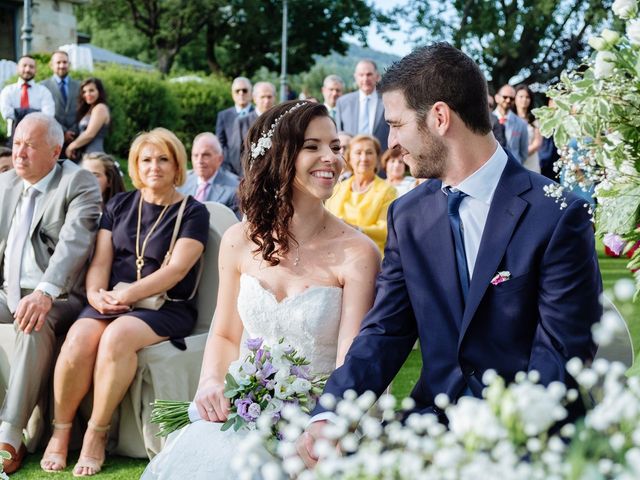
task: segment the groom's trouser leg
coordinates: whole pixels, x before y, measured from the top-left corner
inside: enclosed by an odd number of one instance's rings
[[[27,334],[18,329],[13,317],[7,307],[5,292],[0,288],[0,323],[14,323],[16,333],[15,350],[12,360],[8,385],[3,405],[0,411],[0,420],[6,422],[19,429],[25,428],[34,409],[48,384],[52,370],[56,346],[56,336],[67,331],[71,324],[76,318],[78,311],[76,302],[55,301],[40,331]]]

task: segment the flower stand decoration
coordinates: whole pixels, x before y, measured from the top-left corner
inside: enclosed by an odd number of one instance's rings
[[[534,111],[540,123],[541,133],[545,136],[553,136],[561,157],[554,168],[561,173],[564,185],[547,187],[546,194],[556,198],[562,207],[564,190],[577,188],[591,192],[596,199],[595,222],[598,236],[615,238],[618,252],[625,255],[640,239],[639,215],[640,197],[640,21],[637,0],[616,0],[611,7],[618,23],[623,26],[617,30],[606,29],[588,41],[595,52],[577,71],[562,74],[560,82],[549,90],[548,95],[555,102],[554,106],[539,108]],[[640,266],[640,250],[635,249],[628,264],[630,270],[637,271]],[[640,273],[636,273],[636,291],[640,291]],[[619,239],[624,243],[621,249]]]

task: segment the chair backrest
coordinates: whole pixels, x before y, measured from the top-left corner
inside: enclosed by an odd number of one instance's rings
[[[207,246],[203,255],[202,261],[204,262],[201,279],[198,290],[198,319],[193,334],[208,333],[215,309],[217,299],[218,281],[218,256],[221,240],[224,233],[229,227],[238,222],[237,218],[231,209],[222,204],[215,202],[203,202],[210,214],[208,239]]]
[[[605,313],[612,316],[610,318],[615,319],[617,324],[613,341],[606,345],[600,345],[595,356],[596,359],[603,358],[609,361],[618,361],[630,368],[634,363],[634,351],[631,336],[626,322],[611,300],[604,294],[601,297]]]

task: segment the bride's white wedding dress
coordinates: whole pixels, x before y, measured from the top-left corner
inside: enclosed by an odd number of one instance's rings
[[[262,337],[266,345],[273,345],[283,338],[309,360],[314,373],[329,374],[335,367],[338,334],[341,315],[342,289],[338,287],[322,286],[311,286],[303,292],[280,301],[253,276],[241,274],[237,305],[239,314],[244,326],[246,338]],[[231,461],[246,433],[229,430],[222,432],[220,428],[222,424],[203,421],[198,421],[170,435],[162,452],[151,461],[141,478],[145,480],[173,480],[182,478],[190,480],[231,479],[236,477],[231,467]]]

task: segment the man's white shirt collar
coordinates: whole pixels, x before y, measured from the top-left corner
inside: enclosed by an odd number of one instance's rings
[[[377,99],[377,89],[374,89],[369,95],[365,94],[362,90],[358,90],[359,94],[359,98],[360,102],[364,101],[365,98],[369,97],[373,99]]]
[[[496,143],[497,148],[488,161],[472,174],[466,178],[456,186],[445,185],[444,182],[441,188],[446,193],[445,188],[449,187],[461,191],[470,197],[479,200],[488,205],[490,205],[493,196],[499,182],[500,178],[508,160],[507,154],[500,145]]]
[[[34,184],[32,184],[27,181],[23,179],[23,192],[27,190],[30,186],[41,193],[46,193],[46,192],[51,181],[55,173],[56,165],[54,165],[50,172],[44,177]]]

